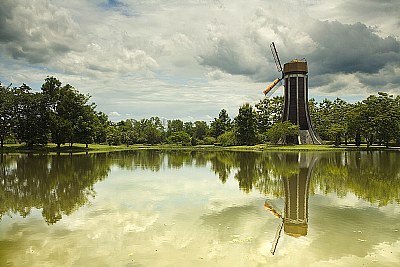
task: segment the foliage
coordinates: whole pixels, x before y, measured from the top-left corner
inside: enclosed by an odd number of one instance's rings
[[[288,137],[293,137],[297,136],[299,132],[299,128],[298,125],[295,125],[289,121],[284,121],[286,122],[282,122],[276,123],[271,127],[268,129],[267,134],[268,139],[271,143],[276,144],[279,142],[281,142],[286,145]]]
[[[259,133],[264,134],[270,127],[276,123],[281,122],[282,118],[282,114],[284,101],[284,97],[280,96],[276,96],[271,99],[266,97],[258,102],[255,106],[257,114],[257,124]]]
[[[219,114],[218,118],[214,118],[214,121],[211,122],[210,129],[210,135],[216,138],[225,132],[231,130],[232,126],[232,123],[230,118],[226,110],[224,109],[222,109]]]
[[[217,139],[211,136],[206,136],[205,138],[204,136],[203,143],[206,145],[212,145],[216,143],[217,141]]]
[[[238,144],[243,145],[253,145],[257,143],[257,113],[251,105],[247,103],[239,108],[239,114],[235,118],[235,127],[237,139]]]
[[[16,99],[15,99],[13,91],[10,86],[6,87],[0,83],[0,136],[1,148],[3,148],[4,140],[12,134],[12,130],[16,123],[15,118],[15,110],[16,102],[15,104]]]
[[[170,143],[181,143],[186,145],[209,144],[219,143],[225,145],[252,145],[262,142],[269,141],[275,143],[288,140],[289,136],[297,135],[298,128],[281,121],[284,97],[279,96],[260,100],[254,107],[248,103],[241,106],[235,120],[231,120],[226,110],[222,109],[217,117],[209,125],[206,121],[184,122],[178,118],[166,122],[158,117],[145,118],[140,120],[128,119],[117,122],[110,122],[106,114],[96,111],[96,105],[89,102],[90,96],[81,93],[69,84],[63,85],[56,77],[47,77],[41,87],[41,91],[35,93],[28,85],[23,84],[19,87],[4,86],[0,82],[0,133],[1,149],[6,140],[11,138],[30,147],[37,145],[44,145],[51,141],[59,147],[66,143],[73,144],[77,142],[88,145],[94,143],[107,143],[111,145],[155,144]],[[332,101],[325,98],[320,104],[314,99],[309,100],[309,112],[316,132],[323,140],[333,142],[337,147],[344,143],[354,142],[358,146],[365,142],[368,147],[374,144],[389,146],[394,143],[400,144],[400,96],[395,97],[386,93],[381,92],[376,95],[371,95],[363,101],[352,104],[338,98]]]
[[[231,131],[228,131],[222,134],[217,138],[217,142],[221,144],[223,146],[232,146],[237,145],[237,140],[235,132]]]
[[[167,139],[167,143],[172,144],[177,144],[186,146],[190,146],[191,144],[191,138],[189,134],[185,132],[181,131],[177,131],[179,132],[173,132]]]

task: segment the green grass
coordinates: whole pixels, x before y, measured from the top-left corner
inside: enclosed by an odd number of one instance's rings
[[[55,144],[49,144],[45,146],[34,146],[33,148],[29,148],[23,145],[17,144],[5,144],[4,148],[0,149],[0,153],[33,153],[37,154],[46,153],[93,153],[117,151],[146,149],[159,150],[186,150],[195,151],[199,150],[204,151],[334,151],[357,150],[386,150],[385,146],[373,146],[369,148],[364,145],[357,147],[353,145],[344,145],[337,147],[330,145],[278,145],[262,144],[251,146],[236,146],[226,147],[210,145],[188,146],[172,145],[168,144],[156,145],[131,145],[127,147],[126,145],[113,146],[98,144],[90,144],[87,150],[84,144],[75,144],[71,147],[68,145],[64,145],[59,148],[59,150]],[[387,150],[399,150],[399,147],[391,147]]]

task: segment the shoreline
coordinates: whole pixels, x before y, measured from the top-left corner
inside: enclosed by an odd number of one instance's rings
[[[384,146],[372,146],[368,148],[364,145],[357,147],[354,145],[343,145],[336,147],[333,145],[276,145],[262,144],[251,146],[231,146],[227,147],[211,145],[185,146],[164,144],[160,145],[149,145],[137,144],[128,146],[124,145],[114,146],[93,144],[86,148],[84,144],[76,144],[71,147],[68,145],[62,146],[58,149],[55,144],[49,144],[45,146],[36,146],[32,148],[28,148],[24,145],[6,144],[3,149],[0,149],[0,154],[66,154],[101,153],[123,151],[148,150],[160,150],[203,151],[242,151],[265,152],[280,152],[317,151],[329,151],[333,152],[342,151],[400,151],[400,147],[391,147],[387,148]]]

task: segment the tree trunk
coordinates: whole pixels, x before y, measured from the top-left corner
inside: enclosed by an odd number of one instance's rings
[[[4,139],[2,137],[1,142],[1,149],[3,149],[4,143]]]
[[[57,143],[57,149],[60,149],[61,144],[59,143]]]
[[[85,144],[86,149],[88,149],[88,143]]]
[[[361,144],[361,135],[358,133],[356,133],[355,139],[355,143],[358,148]]]

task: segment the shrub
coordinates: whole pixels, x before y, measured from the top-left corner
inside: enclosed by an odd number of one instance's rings
[[[223,146],[232,146],[237,145],[237,140],[236,135],[235,133],[231,131],[228,131],[220,135],[217,139],[218,143],[219,143]]]
[[[186,146],[190,146],[191,144],[191,137],[188,133],[181,131],[177,131],[179,132],[173,132],[167,139],[167,143],[172,144],[178,144]]]

